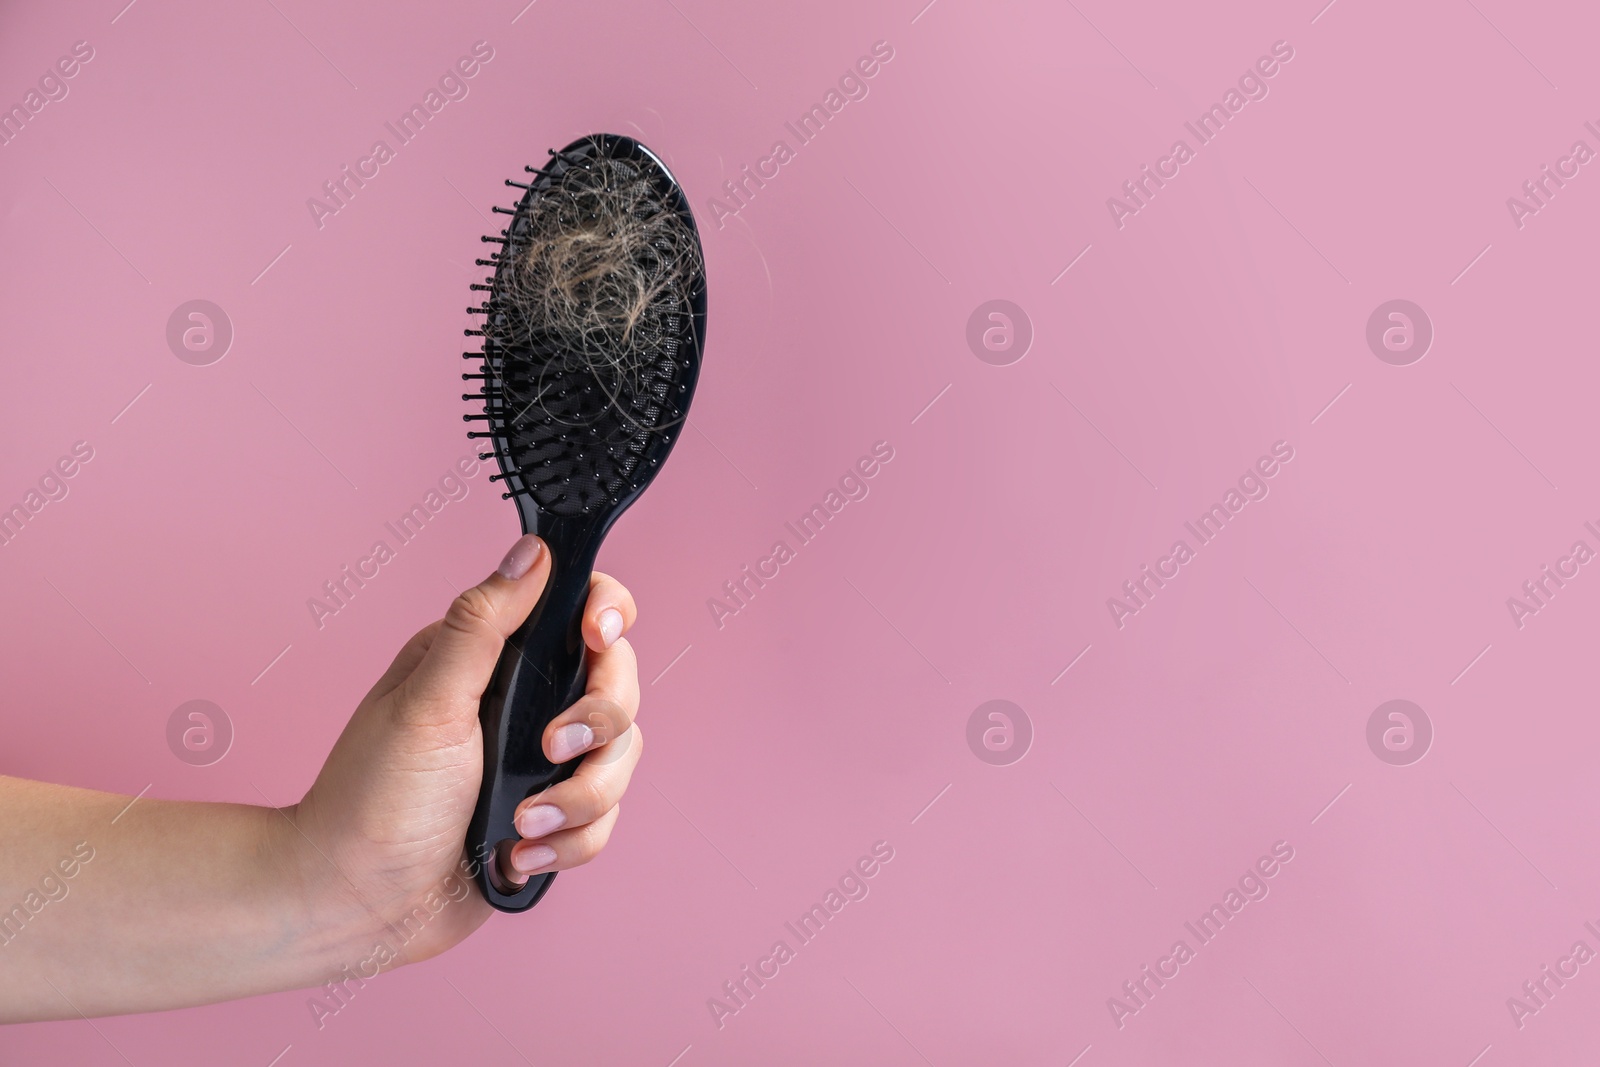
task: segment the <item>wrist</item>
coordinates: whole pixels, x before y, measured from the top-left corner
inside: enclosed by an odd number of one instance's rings
[[[337,853],[320,841],[313,814],[302,804],[280,809],[261,809],[266,813],[269,843],[263,850],[277,899],[281,902],[279,920],[292,938],[304,978],[300,986],[320,985],[370,954],[386,923],[335,864]]]

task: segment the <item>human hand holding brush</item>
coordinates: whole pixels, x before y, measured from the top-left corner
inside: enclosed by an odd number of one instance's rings
[[[413,636],[356,710],[304,799],[289,808],[138,799],[0,776],[0,993],[0,1022],[156,1011],[329,982],[368,981],[390,967],[429,958],[461,941],[493,913],[472,883],[477,861],[461,849],[479,791],[484,749],[478,711],[506,639],[531,612],[550,578],[550,554],[538,537],[519,538],[496,572],[455,599],[445,616]],[[555,764],[579,761],[575,774],[518,805],[516,824],[522,836],[497,874],[506,883],[587,863],[604,847],[618,818],[619,802],[642,751],[636,659],[623,635],[637,617],[633,597],[618,581],[596,572],[591,581],[581,627],[589,663],[586,695],[550,723],[543,735],[544,754]]]
[[[617,819],[619,802],[642,751],[642,736],[633,721],[640,698],[636,659],[623,634],[637,615],[631,594],[617,581],[599,572],[592,575],[581,626],[588,664],[587,693],[553,720],[542,733],[542,750],[551,762],[563,766],[588,753],[570,777],[520,802],[514,822],[522,840],[496,857],[463,855],[461,845],[482,778],[484,750],[478,708],[506,641],[532,610],[550,579],[551,555],[539,538],[527,534],[517,541],[494,574],[457,598],[444,618],[413,636],[358,709],[296,813],[297,828],[321,853],[333,848],[364,872],[343,887],[356,907],[385,904],[405,915],[417,894],[438,890],[443,880],[488,861],[498,882],[517,886],[533,874],[563,870],[588,862],[603,848]],[[407,945],[407,961],[425,958],[457,943],[492,913],[482,897],[470,893],[446,923],[438,924]]]
[[[387,966],[426,959],[461,941],[496,909],[523,913],[539,902],[556,872],[588,861],[606,844],[640,749],[637,662],[622,636],[636,617],[627,589],[591,568],[609,528],[654,480],[687,419],[705,342],[706,290],[703,254],[686,195],[659,158],[631,138],[596,134],[571,143],[531,174],[505,228],[483,240],[501,248],[477,263],[491,269],[478,291],[481,350],[465,352],[483,409],[463,417],[491,450],[524,532],[495,573],[455,600],[446,616],[413,637],[357,709],[304,800],[290,808],[147,801],[0,777],[0,909],[0,946],[0,1022],[159,1010],[329,982],[368,981]]]

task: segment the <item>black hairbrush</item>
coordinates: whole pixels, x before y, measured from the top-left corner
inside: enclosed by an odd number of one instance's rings
[[[468,436],[491,441],[508,497],[515,499],[524,533],[538,533],[550,550],[552,571],[546,589],[525,623],[508,639],[479,711],[485,748],[482,787],[466,840],[485,899],[502,911],[525,911],[539,901],[555,874],[534,875],[521,887],[508,883],[499,869],[499,853],[519,838],[511,818],[520,801],[571,775],[581,759],[554,766],[542,752],[542,736],[549,722],[584,695],[587,677],[586,649],[579,629],[598,548],[611,525],[651,482],[675,443],[693,395],[705,340],[706,288],[701,245],[687,198],[664,164],[638,141],[603,133],[580,139],[550,157],[529,183],[506,182],[525,191],[515,209],[494,208],[512,217],[507,228],[482,240],[503,246],[478,265],[495,268],[492,278],[471,288],[488,293],[485,304],[467,310],[485,316],[483,329],[465,332],[483,339],[482,372],[462,377],[481,380],[483,413],[465,416],[489,426]]]

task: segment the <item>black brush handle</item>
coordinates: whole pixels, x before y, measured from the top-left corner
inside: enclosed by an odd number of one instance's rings
[[[545,757],[541,740],[549,723],[583,696],[587,680],[587,662],[581,624],[599,538],[578,538],[576,545],[548,535],[545,540],[551,555],[551,572],[545,591],[525,622],[507,639],[492,680],[479,705],[484,747],[483,775],[478,802],[467,834],[468,857],[476,861],[478,885],[489,903],[501,911],[520,912],[533,908],[555,877],[554,872],[531,877],[520,889],[502,885],[496,850],[503,843],[519,840],[512,818],[522,800],[572,775],[582,757],[556,766]]]

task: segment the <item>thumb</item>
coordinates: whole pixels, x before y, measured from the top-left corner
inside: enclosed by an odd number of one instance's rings
[[[523,623],[541,596],[549,575],[550,555],[541,539],[530,533],[517,540],[494,573],[479,584],[464,591],[452,602],[426,653],[407,683],[421,693],[477,702],[488,687],[506,638]]]

